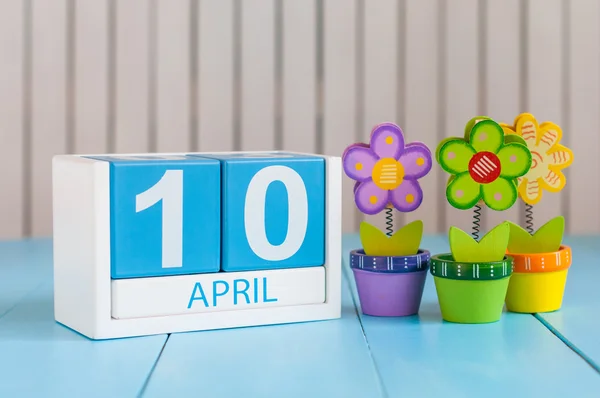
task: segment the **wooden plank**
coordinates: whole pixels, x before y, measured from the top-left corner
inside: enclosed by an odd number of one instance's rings
[[[600,147],[600,139],[598,133],[600,129],[600,120],[598,112],[600,108],[600,84],[598,71],[600,70],[600,30],[598,24],[598,16],[600,12],[600,5],[596,0],[570,1],[570,22],[570,54],[565,55],[569,63],[569,100],[568,105],[569,124],[565,126],[563,133],[568,146],[574,151],[575,161],[567,170],[567,184],[563,198],[568,197],[567,229],[571,233],[600,233],[600,206],[590,206],[590,199],[600,197],[600,183],[595,176],[600,172],[600,160],[596,152]]]
[[[482,325],[467,325],[442,321],[433,277],[429,274],[426,283],[418,316],[385,318],[360,315],[364,333],[388,397],[427,397],[431,396],[474,397],[497,396],[507,397],[560,396],[595,396],[592,392],[600,390],[600,379],[597,372],[532,316],[505,312],[499,322]],[[588,336],[587,343],[598,351],[597,337],[598,317],[590,316],[600,303],[597,299],[594,304],[590,303],[588,312],[580,310],[583,306],[575,307],[570,311],[552,313],[560,324],[566,312],[588,322],[579,329]],[[344,267],[350,280],[355,303],[360,301],[348,265],[348,252],[360,244],[357,234],[343,239]],[[433,253],[447,253],[449,249],[446,238],[429,236],[424,239],[423,246]],[[588,278],[586,289],[579,289],[581,304],[585,303],[591,290],[597,292],[595,278]],[[580,275],[586,275],[593,270],[596,275],[600,274],[594,260],[599,254],[597,249],[594,256],[587,257],[586,269]],[[511,380],[511,383],[498,383],[498,380]],[[427,378],[433,381],[424,382]]]
[[[109,0],[86,0],[75,3],[75,37],[74,56],[75,88],[73,105],[74,109],[74,153],[106,153],[108,141],[108,83],[109,49],[108,44],[109,12]]]
[[[203,0],[199,2],[198,29],[198,57],[197,61],[198,69],[198,143],[201,151],[229,151],[234,150],[233,77],[234,66],[233,47],[234,39],[233,0]]]
[[[597,288],[596,277],[600,277],[600,270],[597,266],[597,259],[600,254],[598,246],[598,235],[591,236],[568,236],[564,243],[570,246],[576,259],[569,271],[561,310],[550,313],[540,313],[535,316],[547,323],[549,327],[554,329],[559,337],[575,349],[600,372],[600,344],[598,344],[597,331],[600,326],[600,317],[596,316],[600,302],[600,292]]]
[[[145,381],[157,360],[166,340],[166,334],[132,339],[121,339],[99,342],[91,341],[54,321],[52,270],[52,242],[46,239],[37,239],[23,242],[0,243],[0,258],[9,259],[8,267],[0,267],[0,336],[0,370],[4,378],[0,386],[0,397],[21,396],[139,396]],[[9,311],[2,311],[6,300],[12,304]],[[37,382],[31,383],[33,376]]]
[[[149,151],[149,36],[149,13],[151,1],[143,0],[115,1],[116,13],[116,27],[115,38],[116,54],[115,73],[116,77],[115,92],[115,112],[114,153],[144,153]]]
[[[282,145],[283,149],[288,150],[312,153],[316,152],[316,92],[316,0],[302,2],[286,1],[282,2],[283,10],[283,19],[282,23],[283,31],[283,101],[282,118],[283,135]]]
[[[356,141],[356,120],[355,115],[357,106],[356,73],[356,20],[357,10],[356,3],[343,0],[329,0],[324,2],[323,13],[323,44],[324,64],[323,81],[318,83],[323,86],[323,139],[324,153],[328,155],[341,156],[345,148]],[[342,182],[342,227],[344,232],[356,231],[357,212],[352,194],[354,182],[344,174]]]
[[[507,0],[500,2],[494,1],[486,2],[485,19],[484,25],[485,32],[482,36],[486,38],[485,53],[481,55],[485,60],[484,102],[485,106],[484,113],[496,121],[512,125],[521,108],[520,100],[521,84],[520,76],[521,72],[521,65],[520,48],[521,38],[517,23],[521,4],[521,0]],[[484,226],[487,231],[505,220],[521,224],[523,211],[523,203],[519,198],[514,206],[508,210],[500,212],[485,208]],[[516,23],[507,24],[511,20]],[[502,54],[501,58],[497,54]]]
[[[547,121],[552,121],[564,129],[563,108],[563,94],[561,84],[563,70],[562,63],[562,51],[561,44],[563,35],[562,28],[562,0],[530,0],[528,4],[527,37],[527,89],[526,112],[532,113],[540,123]],[[562,214],[562,198],[567,192],[553,193],[544,190],[541,202],[534,206],[534,229],[538,228],[552,218]],[[553,59],[553,62],[544,62],[539,60]]]
[[[31,184],[30,188],[32,209],[31,214],[31,233],[35,236],[48,236],[52,234],[51,161],[53,155],[67,153],[66,96],[66,52],[67,2],[63,0],[51,1],[32,1],[32,83],[31,114]]]
[[[465,125],[472,117],[477,116],[479,111],[478,100],[478,39],[479,35],[477,22],[478,16],[478,0],[459,0],[445,6],[445,22],[447,30],[444,35],[445,39],[445,55],[444,64],[446,68],[444,80],[445,86],[444,137],[454,136],[463,137]],[[446,233],[451,225],[462,229],[471,234],[473,210],[460,210],[452,207],[443,196],[445,203],[445,211],[446,225],[441,229]]]
[[[231,396],[324,397],[330,396],[351,397],[383,397],[378,382],[375,367],[369,356],[369,350],[364,340],[347,284],[344,279],[342,294],[342,318],[338,320],[287,325],[246,328],[208,332],[176,334],[171,335],[145,391],[144,397],[155,397],[196,395],[220,397]],[[232,375],[230,371],[232,361],[236,362],[236,368],[244,370]],[[302,369],[303,378],[298,378],[298,369]],[[173,374],[177,374],[177,383],[173,383]],[[353,372],[360,368],[360,378]]]
[[[439,16],[438,0],[423,0],[418,2],[406,1],[406,36],[405,41],[406,51],[405,60],[406,70],[404,79],[405,85],[405,118],[404,129],[409,141],[418,140],[426,144],[430,149],[434,158],[436,148],[440,140],[438,133],[439,127],[439,42],[439,28],[432,29],[432,25],[436,27]],[[430,173],[419,181],[424,193],[424,197],[421,207],[414,212],[407,214],[406,221],[423,220],[425,233],[440,233],[440,209],[446,201],[445,196],[445,189],[438,184],[441,179],[445,181],[447,177],[434,159]],[[431,23],[421,23],[425,20],[431,21]]]
[[[377,2],[364,1],[364,49],[362,62],[364,70],[364,85],[361,90],[364,96],[363,104],[363,113],[361,131],[362,141],[368,144],[373,126],[387,121],[398,124],[398,62],[399,58],[398,49],[398,0],[382,0]],[[386,227],[386,212],[384,211],[378,214],[370,216],[363,216],[364,220],[384,231]],[[393,216],[397,225],[403,225],[404,215],[394,209]]]
[[[190,2],[176,1],[169,2],[157,1],[156,6],[156,67],[156,96],[155,101],[157,145],[157,152],[176,152],[189,150],[191,136],[190,129]]]
[[[2,205],[0,209],[0,239],[18,238],[24,235],[24,181],[26,169],[24,167],[24,92],[23,88],[24,76],[24,8],[21,0],[1,0],[0,5],[0,36],[2,40],[0,46],[0,108],[0,141],[2,145],[2,155],[0,159],[0,184],[2,188]]]
[[[274,54],[275,33],[274,0],[256,0],[252,2],[241,2],[241,99],[241,150],[275,150],[275,132],[274,125],[275,121],[274,94],[275,59]]]

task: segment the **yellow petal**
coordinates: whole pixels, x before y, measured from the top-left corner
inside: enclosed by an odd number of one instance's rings
[[[535,145],[537,135],[540,127],[539,126],[536,119],[530,114],[523,114],[519,115],[515,121],[516,131],[527,143],[530,148]]]
[[[528,181],[525,177],[519,186],[519,193],[524,202],[528,204],[533,205],[537,203],[541,200],[542,194],[542,187],[540,186],[539,179]]]
[[[563,173],[557,170],[549,169],[542,179],[541,184],[543,188],[551,192],[558,192],[563,189],[566,183],[566,178]]]
[[[547,158],[550,165],[556,166],[560,168],[564,168],[569,166],[573,161],[573,152],[569,149],[561,145],[556,145],[548,154]]]
[[[553,146],[559,143],[562,137],[562,131],[560,127],[553,123],[549,122],[545,122],[540,125],[540,131],[538,131],[538,147],[544,151],[544,152],[548,152]]]

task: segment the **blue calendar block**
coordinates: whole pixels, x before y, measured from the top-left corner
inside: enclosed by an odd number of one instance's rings
[[[220,268],[221,185],[220,164],[217,160],[197,157],[148,155],[128,156],[112,155],[93,158],[110,162],[111,266],[112,279],[218,272]]]
[[[324,265],[325,223],[325,161],[322,157],[284,153],[244,153],[240,154],[214,155],[221,162],[222,178],[222,257],[221,270],[226,271],[242,271],[319,266]]]

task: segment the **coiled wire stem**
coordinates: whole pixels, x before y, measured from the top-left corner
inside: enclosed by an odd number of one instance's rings
[[[393,233],[393,210],[391,207],[387,207],[389,208],[386,208],[386,218],[385,216],[386,222],[386,231],[387,236],[391,237]]]
[[[534,232],[533,213],[533,206],[529,204],[526,204],[525,211],[525,218],[526,230],[531,234],[535,233]]]
[[[473,220],[473,230],[472,234],[475,240],[479,240],[480,229],[481,215],[481,206],[479,205],[475,205],[474,209]]]

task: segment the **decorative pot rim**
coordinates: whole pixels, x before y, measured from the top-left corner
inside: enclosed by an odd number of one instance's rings
[[[427,270],[429,266],[429,261],[431,256],[429,251],[425,249],[419,249],[417,254],[408,256],[370,256],[365,254],[363,248],[350,251],[350,268],[369,272],[384,273],[389,273],[393,274],[418,272]]]
[[[566,245],[561,245],[558,251],[543,253],[506,253],[510,256],[514,258],[514,272],[523,273],[537,273],[561,271],[570,268],[572,261],[572,251],[570,247]]]
[[[433,276],[448,279],[460,280],[481,281],[499,280],[508,277],[512,274],[514,261],[511,256],[505,255],[503,259],[499,261],[487,262],[460,262],[453,260],[452,253],[443,253],[431,257],[430,262],[430,271]]]

